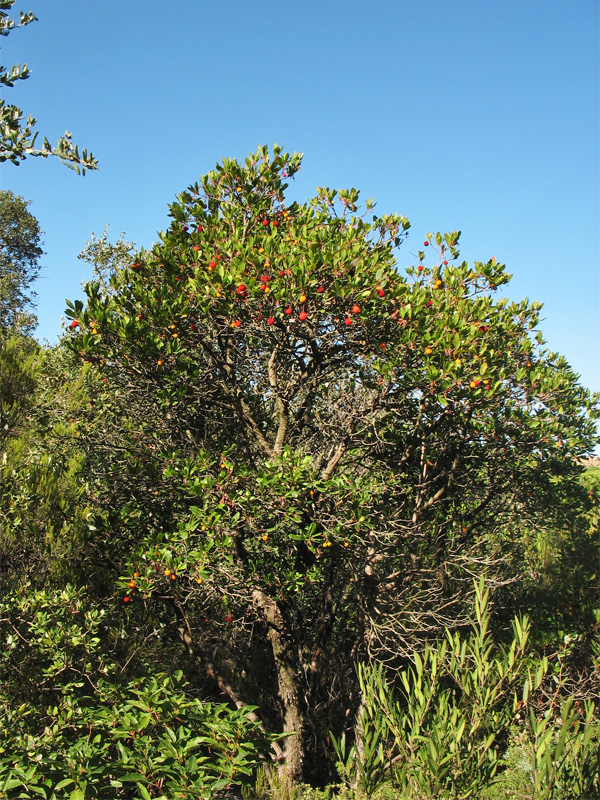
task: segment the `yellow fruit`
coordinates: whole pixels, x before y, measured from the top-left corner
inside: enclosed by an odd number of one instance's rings
[[[456,358],[454,363],[455,363],[456,366],[459,367],[462,365],[462,362],[460,358]]]
[[[299,301],[301,304],[306,303],[307,298],[306,295],[302,294],[299,298]]]
[[[164,573],[166,577],[167,577],[171,575],[171,571],[168,568],[164,570]]]
[[[426,355],[430,355],[432,353],[432,349],[430,347],[426,347],[424,351]]]
[[[163,360],[158,358],[157,363],[158,366],[162,366],[163,364]]]
[[[268,542],[268,534],[265,533],[262,537],[262,540],[266,542],[267,540]]]

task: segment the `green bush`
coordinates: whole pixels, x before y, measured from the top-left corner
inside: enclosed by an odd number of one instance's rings
[[[50,720],[38,738],[25,733],[15,736],[12,718],[4,719],[0,732],[0,798],[31,798],[38,796],[47,800],[72,800],[134,798],[144,799],[211,798],[218,791],[234,785],[250,781],[253,773],[269,752],[270,740],[246,716],[247,710],[232,711],[225,704],[211,705],[185,695],[180,672],[171,677],[160,675],[130,683],[121,689],[104,681],[88,696],[75,701],[67,686],[59,703],[46,711]],[[20,709],[19,713],[33,714],[32,710]]]
[[[414,655],[412,663],[398,674],[399,693],[388,681],[381,665],[359,667],[362,702],[355,729],[355,741],[349,746],[344,736],[334,741],[341,780],[359,796],[372,797],[391,784],[403,798],[477,798],[501,779],[512,726],[523,708],[530,758],[525,768],[531,800],[592,797],[598,790],[598,763],[599,725],[596,705],[590,701],[578,708],[573,698],[567,698],[559,707],[538,711],[533,698],[548,673],[548,659],[533,659],[525,653],[530,632],[528,618],[514,619],[514,637],[508,648],[495,645],[490,633],[489,592],[481,582],[476,586],[475,623],[468,637],[448,633],[445,640]]]

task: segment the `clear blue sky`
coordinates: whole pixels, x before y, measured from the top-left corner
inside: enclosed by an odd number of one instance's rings
[[[139,245],[149,246],[168,224],[167,203],[224,156],[241,158],[261,144],[277,142],[306,156],[292,191],[296,200],[313,196],[317,186],[358,187],[363,198],[375,197],[379,213],[397,211],[412,220],[412,233],[400,256],[400,266],[410,264],[427,231],[462,229],[462,257],[481,260],[496,256],[515,276],[507,291],[512,298],[533,297],[545,304],[543,329],[550,347],[566,355],[586,386],[600,391],[599,146],[599,0],[381,0],[377,2],[314,0],[251,3],[246,0],[115,1],[30,0],[39,21],[1,41],[3,65],[27,61],[33,76],[4,96],[38,118],[38,129],[52,141],[67,129],[100,159],[100,171],[79,178],[58,162],[30,159],[20,166],[2,165],[1,185],[27,198],[45,233],[44,271],[39,284],[39,336],[54,341],[59,334],[65,298],[83,297],[80,284],[91,273],[76,257],[93,230],[100,234],[107,222],[114,238],[122,231]]]

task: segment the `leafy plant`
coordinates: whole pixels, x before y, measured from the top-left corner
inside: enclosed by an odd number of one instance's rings
[[[158,797],[168,800],[179,798],[213,798],[216,792],[236,784],[249,783],[256,768],[268,758],[272,738],[265,736],[247,716],[248,710],[231,710],[224,704],[212,705],[188,696],[179,671],[172,676],[158,675],[134,681],[121,687],[102,680],[93,693],[82,697],[73,693],[74,686],[65,686],[58,702],[46,710],[47,719],[43,732],[36,736],[25,734],[15,737],[13,727],[5,721],[0,729],[0,792],[0,798],[41,797],[47,800],[101,798],[138,798],[142,800]],[[29,710],[29,724],[34,712]]]
[[[354,658],[376,658],[393,666],[425,641],[466,623],[472,575],[485,569],[490,583],[510,581],[521,567],[513,549],[524,513],[531,522],[542,518],[553,499],[540,504],[538,487],[561,457],[570,467],[556,482],[569,482],[583,469],[573,459],[595,445],[597,405],[564,360],[545,350],[538,330],[539,304],[496,299],[495,290],[510,280],[505,267],[495,261],[460,263],[459,232],[428,234],[412,265],[401,271],[396,255],[411,226],[401,214],[374,215],[372,200],[360,210],[357,190],[320,189],[308,202],[286,202],[285,189],[302,164],[300,155],[262,147],[242,163],[229,158],[179,195],[170,208],[171,222],[151,251],[139,250],[123,268],[127,246],[107,251],[110,274],[86,284],[86,301],[68,302],[67,346],[97,374],[94,423],[80,430],[86,453],[86,485],[97,488],[91,547],[98,564],[112,566],[125,608],[139,607],[152,618],[169,619],[170,641],[179,640],[200,675],[237,704],[258,705],[265,729],[286,732],[277,764],[292,782],[328,774],[327,729],[342,733],[349,694],[355,691]],[[485,742],[483,721],[476,734]]]
[[[470,635],[465,638],[459,633],[448,632],[445,640],[436,645],[428,645],[421,654],[415,652],[411,664],[400,671],[396,683],[401,691],[400,696],[387,682],[382,666],[358,666],[364,712],[355,729],[357,739],[341,770],[341,776],[347,783],[353,772],[357,774],[352,782],[370,797],[375,787],[386,779],[391,780],[410,796],[461,798],[477,797],[495,778],[516,707],[516,687],[526,662],[525,651],[529,635],[529,624],[526,618],[514,619],[514,638],[507,648],[495,647],[490,631],[489,591],[481,580],[475,587],[475,621]],[[372,744],[375,739],[380,743],[375,752]],[[363,729],[367,732],[363,742]]]

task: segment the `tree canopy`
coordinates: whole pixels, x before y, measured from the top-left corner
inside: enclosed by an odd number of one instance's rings
[[[371,201],[360,211],[357,191],[320,189],[310,202],[286,204],[285,189],[302,161],[277,147],[260,149],[243,163],[228,159],[178,197],[170,207],[171,225],[152,249],[139,251],[128,266],[86,286],[86,302],[68,303],[70,348],[96,370],[95,419],[87,434],[87,482],[97,488],[96,531],[89,558],[118,565],[124,607],[138,625],[152,608],[203,674],[238,707],[252,703],[266,728],[288,734],[278,749],[280,770],[293,779],[309,774],[323,754],[328,730],[339,726],[356,705],[354,660],[369,657],[394,665],[421,643],[465,622],[473,575],[485,572],[492,586],[510,583],[519,570],[506,542],[518,538],[523,519],[541,519],[554,499],[539,492],[540,480],[564,487],[581,469],[575,459],[594,447],[599,403],[582,387],[564,359],[544,349],[538,325],[540,304],[496,299],[496,290],[510,279],[496,259],[470,264],[460,261],[458,232],[427,234],[413,265],[401,273],[396,254],[408,233],[409,221],[399,214],[374,215]]]
[[[30,310],[34,303],[35,293],[31,288],[39,275],[40,267],[39,260],[43,254],[39,222],[27,209],[28,203],[21,196],[16,196],[9,190],[0,190],[0,327],[5,333],[10,330],[14,332],[31,330],[36,324],[36,317]]]

